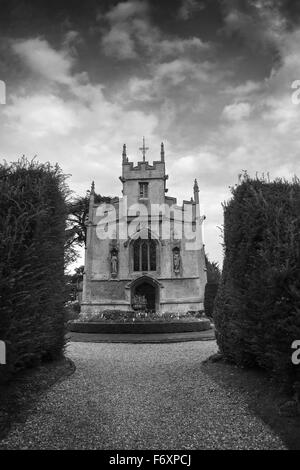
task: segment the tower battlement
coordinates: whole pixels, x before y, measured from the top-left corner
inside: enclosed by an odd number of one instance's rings
[[[152,166],[146,159],[146,153],[149,148],[145,146],[145,139],[143,136],[143,146],[139,149],[142,153],[143,159],[142,161],[138,161],[136,165],[128,160],[127,153],[126,144],[123,145],[122,162],[122,177],[119,177],[123,183],[126,179],[167,179],[165,172],[165,159],[164,144],[161,142],[160,159],[161,160],[153,161]]]
[[[154,160],[151,165],[146,159],[146,153],[148,149],[145,145],[145,138],[143,138],[143,146],[139,149],[142,153],[142,161],[138,161],[136,164],[128,159],[126,145],[123,145],[122,162],[122,175],[120,179],[123,185],[123,189],[122,192],[124,196],[128,196],[130,203],[138,202],[140,199],[147,200],[151,199],[154,203],[164,202],[164,196],[167,191],[166,186],[166,181],[169,177],[165,173],[165,161],[164,144],[161,142],[160,160]]]
[[[123,162],[122,169],[122,175],[121,180],[134,179],[167,179],[167,176],[165,174],[165,163],[160,161],[154,161],[151,166],[148,161],[140,161],[135,165],[133,162],[127,161]]]

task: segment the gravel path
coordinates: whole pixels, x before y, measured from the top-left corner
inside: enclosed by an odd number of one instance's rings
[[[42,396],[25,423],[20,423],[11,429],[7,439],[0,444],[0,448],[11,449],[175,449],[285,449],[284,445],[268,426],[250,412],[241,392],[229,393],[201,370],[201,362],[217,350],[214,341],[167,344],[129,344],[71,343],[68,347],[68,355],[75,363],[77,369],[73,375],[54,386]]]

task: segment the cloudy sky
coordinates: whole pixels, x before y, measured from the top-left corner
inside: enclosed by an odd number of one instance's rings
[[[146,157],[151,161],[159,158],[160,142],[165,142],[169,194],[181,201],[192,196],[193,178],[198,178],[202,211],[206,215],[205,230],[206,249],[211,259],[222,261],[220,229],[223,221],[221,203],[230,197],[229,187],[237,183],[239,174],[245,169],[252,175],[269,172],[271,178],[299,176],[300,134],[300,105],[292,102],[292,83],[300,78],[300,2],[267,0],[171,0],[112,0],[58,1],[0,0],[0,77],[7,85],[7,104],[0,106],[0,157],[11,161],[23,154],[30,158],[36,154],[41,161],[58,162],[65,173],[70,174],[69,186],[77,194],[84,194],[94,178],[97,192],[103,195],[121,195],[120,181],[122,144],[127,144],[129,158],[134,161],[140,159],[139,149],[143,134],[150,149]]]

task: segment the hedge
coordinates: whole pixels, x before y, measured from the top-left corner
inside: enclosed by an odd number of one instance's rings
[[[232,199],[224,205],[224,262],[221,282],[215,302],[214,317],[217,341],[220,349],[226,358],[238,364],[249,365],[257,365],[267,370],[290,386],[294,384],[294,390],[299,390],[300,380],[300,367],[293,364],[291,360],[292,350],[291,345],[294,340],[300,339],[300,183],[296,177],[291,183],[280,179],[270,182],[260,179],[251,179],[246,175],[242,183],[232,189]]]
[[[13,164],[0,164],[0,340],[5,341],[7,350],[7,364],[0,366],[0,380],[6,380],[17,370],[34,365],[45,359],[52,359],[60,356],[64,346],[64,251],[66,208],[65,199],[67,193],[65,178],[58,166],[53,167],[49,164],[43,164],[33,161],[29,162],[24,157]]]

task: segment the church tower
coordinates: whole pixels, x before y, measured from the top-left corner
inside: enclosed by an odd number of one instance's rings
[[[149,148],[145,146],[145,138],[143,138],[143,146],[139,149],[142,153],[142,160],[138,162],[136,166],[127,158],[126,145],[123,146],[122,163],[122,175],[120,179],[123,184],[122,194],[127,197],[127,201],[129,206],[133,204],[141,202],[145,203],[149,202],[156,204],[160,204],[164,202],[165,193],[167,192],[166,185],[166,181],[168,177],[165,173],[164,144],[161,142],[161,147],[160,160],[154,161],[151,166],[146,159],[146,153]]]

